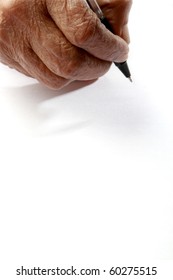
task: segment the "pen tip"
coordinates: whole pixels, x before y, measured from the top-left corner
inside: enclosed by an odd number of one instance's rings
[[[128,78],[130,82],[134,82],[133,81],[131,77],[131,76]]]

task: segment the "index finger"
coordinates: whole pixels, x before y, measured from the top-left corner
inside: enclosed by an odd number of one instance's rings
[[[112,61],[121,62],[127,60],[128,50],[128,46],[126,42],[118,36],[113,34],[109,31],[106,28],[100,21],[96,15],[89,7],[85,0],[61,0],[57,1],[51,0],[46,0],[47,6],[48,11],[52,18],[56,24],[66,37],[72,44],[85,50],[94,56],[107,61]]]

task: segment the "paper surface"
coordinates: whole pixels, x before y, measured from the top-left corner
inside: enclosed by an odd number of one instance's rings
[[[135,0],[130,19],[131,39],[131,49],[129,62],[134,82],[130,84],[113,65],[109,72],[95,83],[85,83],[77,82],[58,92],[49,90],[36,82],[0,64],[0,182],[1,236],[4,267],[14,279],[14,271],[19,265],[34,266],[42,265],[49,266],[59,263],[63,266],[74,264],[86,266],[124,262],[146,260],[173,260],[173,98],[173,88],[171,66],[173,45],[169,29],[173,23],[171,9],[173,10],[172,1],[164,1],[165,19],[161,21],[162,9],[162,1],[157,1],[157,14],[154,13],[156,1],[142,3]],[[4,279],[11,279],[7,277],[4,272]],[[12,269],[8,270],[9,262]]]

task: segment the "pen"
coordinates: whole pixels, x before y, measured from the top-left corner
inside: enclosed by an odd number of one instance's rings
[[[108,21],[105,17],[103,13],[96,0],[87,0],[88,3],[90,7],[96,14],[100,20],[105,26],[109,31],[113,32],[111,27]],[[126,61],[121,63],[114,62],[114,63],[124,75],[127,78],[132,82],[131,74],[127,63]]]

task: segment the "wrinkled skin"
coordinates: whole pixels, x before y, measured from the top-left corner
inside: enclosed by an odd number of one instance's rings
[[[0,61],[8,66],[36,79],[48,87],[54,89],[59,89],[71,82],[75,80],[89,80],[96,79],[106,73],[111,65],[112,61],[121,62],[127,59],[129,38],[127,25],[128,21],[128,17],[132,2],[131,0],[99,0],[97,1],[108,19],[116,35],[108,31],[93,12],[87,5],[85,0],[0,0]]]

